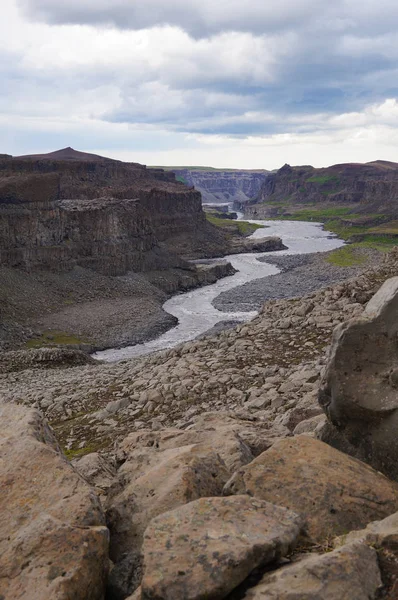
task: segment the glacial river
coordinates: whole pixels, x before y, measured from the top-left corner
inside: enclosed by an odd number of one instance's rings
[[[328,231],[324,231],[319,223],[291,221],[253,221],[249,222],[263,225],[267,228],[256,230],[251,237],[258,238],[274,235],[281,237],[283,242],[289,248],[283,251],[263,253],[230,255],[223,258],[231,263],[238,272],[232,276],[220,279],[216,283],[171,297],[163,306],[165,311],[177,317],[178,325],[152,341],[123,348],[110,349],[93,354],[94,358],[110,362],[143,355],[175,346],[182,342],[191,340],[204,333],[221,321],[248,321],[256,316],[258,312],[223,312],[218,310],[212,305],[212,301],[221,293],[253,280],[279,273],[280,269],[274,265],[257,261],[262,256],[302,254],[317,252],[325,252],[342,246],[343,242]]]

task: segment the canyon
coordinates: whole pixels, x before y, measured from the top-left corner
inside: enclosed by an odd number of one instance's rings
[[[190,259],[219,256],[229,253],[283,248],[281,241],[274,238],[252,242],[231,236],[209,223],[202,209],[200,193],[177,181],[174,174],[135,163],[126,163],[66,148],[49,154],[17,157],[3,156],[0,160],[0,253],[1,347],[8,349],[26,344],[55,343],[61,338],[76,346],[96,349],[118,344],[133,343],[162,332],[175,322],[161,307],[168,295],[212,282],[234,272],[229,264],[194,265]]]
[[[168,295],[234,273],[233,263],[191,262],[193,258],[249,248],[248,241],[231,238],[205,218],[199,193],[167,173],[65,149],[47,156],[1,157],[0,202],[1,241],[0,333],[3,344],[13,327],[9,347],[0,352],[0,475],[2,520],[0,526],[0,596],[7,600],[204,600],[261,600],[337,600],[396,600],[398,591],[398,490],[394,430],[397,407],[396,325],[398,317],[398,250],[387,252],[359,244],[346,246],[316,223],[294,223],[305,206],[344,211],[339,220],[393,223],[395,165],[337,165],[339,176],[309,167],[287,167],[266,177],[255,199],[245,200],[247,214],[288,220],[265,222],[271,232],[282,231],[288,249],[276,256],[251,257],[248,264],[272,275],[234,287],[229,279],[188,294],[193,301],[209,296],[212,307],[228,313],[231,305],[254,311],[249,321],[210,331],[170,348],[152,347],[155,352],[106,364],[87,355],[94,345],[83,334],[87,325],[107,348],[117,337],[126,346],[140,317],[158,336],[164,325],[157,312]],[[274,236],[265,241],[259,228],[249,247],[283,248],[282,240]],[[349,267],[329,261],[346,248],[353,248],[358,261]],[[23,315],[29,313],[36,330],[27,332]],[[176,322],[170,314],[167,328]]]
[[[165,167],[165,169],[170,170],[176,174],[177,179],[193,187],[200,192],[204,203],[214,204],[229,203],[241,204],[257,196],[269,172],[266,170],[239,170],[228,169],[226,170],[202,167],[201,168],[189,167]]]

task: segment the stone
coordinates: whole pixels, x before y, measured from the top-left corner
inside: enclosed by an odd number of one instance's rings
[[[139,448],[153,447],[159,450],[163,450],[196,444],[204,444],[210,447],[221,457],[231,474],[242,465],[250,462],[254,457],[253,449],[265,443],[262,439],[263,429],[252,422],[239,419],[232,413],[205,413],[198,418],[190,429],[184,431],[179,429],[167,428],[157,432],[146,430],[135,432],[126,437],[119,446],[117,453],[119,460],[126,460],[130,452]]]
[[[110,588],[113,594],[123,597],[133,591],[141,581],[141,548],[144,531],[152,519],[163,513],[203,496],[221,496],[223,487],[230,474],[220,457],[208,447],[197,444],[159,451],[155,448],[143,448],[131,451],[127,459],[118,471],[118,483],[110,490],[107,501],[107,520],[111,533],[110,556],[115,565],[110,575]]]
[[[340,435],[333,436],[327,430],[327,436],[320,438],[343,450],[346,443],[357,449],[357,456],[392,478],[398,480],[398,440],[396,433],[398,426],[398,393],[395,382],[395,376],[398,365],[398,276],[386,281],[369,302],[360,318],[356,318],[340,325],[334,330],[331,350],[319,394],[319,401],[328,418]]]
[[[38,411],[11,404],[0,404],[0,512],[2,516],[0,523],[0,596],[11,600],[41,600],[46,597],[61,600],[102,600],[104,596],[105,582],[108,566],[108,549],[109,535],[99,501],[94,492],[60,453],[52,433]]]
[[[309,418],[299,422],[296,426],[293,431],[293,435],[307,434],[315,432],[319,426],[324,424],[326,418],[324,414],[319,414],[319,415]]]
[[[92,486],[96,489],[96,491],[100,496],[106,493],[115,481],[116,473],[116,469],[113,464],[98,453],[90,453],[77,460],[72,461],[72,464],[78,473]]]
[[[326,444],[307,436],[297,436],[279,441],[248,465],[238,470],[224,488],[224,494],[239,494],[244,493],[280,505],[307,516],[307,532],[311,540],[320,543],[329,538],[364,526],[372,520],[383,518],[396,511],[398,506],[398,484],[390,481],[367,465],[334,449]]]
[[[144,574],[142,582],[142,600],[184,600],[214,600],[223,598],[249,575],[257,566],[269,563],[286,554],[296,542],[303,521],[293,512],[247,496],[237,496],[232,498],[203,498],[178,509],[164,514],[152,520],[145,533],[143,548],[144,564]]]
[[[382,578],[385,585],[384,592],[382,597],[388,600],[395,600],[398,596],[398,513],[394,513],[385,519],[380,521],[369,523],[365,529],[348,533],[335,539],[333,543],[336,548],[355,542],[365,543],[377,550],[379,563],[379,567],[382,573]]]
[[[364,544],[358,543],[353,543],[332,552],[321,555],[310,555],[292,564],[266,574],[258,585],[248,591],[244,596],[244,600],[340,600],[346,598],[350,600],[375,600],[382,583],[378,563],[377,552]]]

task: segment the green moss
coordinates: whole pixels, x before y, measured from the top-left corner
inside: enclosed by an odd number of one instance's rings
[[[209,213],[206,213],[206,217],[209,222],[214,225],[232,234],[243,236],[247,236],[251,234],[258,229],[264,228],[263,226],[247,222],[248,221],[238,221],[227,219],[221,219],[214,216]]]
[[[76,458],[81,457],[87,454],[94,452],[99,449],[93,445],[89,445],[87,446],[82,448],[74,449],[63,449],[64,454],[68,460],[72,460]]]
[[[338,177],[334,175],[315,175],[306,180],[306,182],[317,183],[321,184],[321,185],[333,182],[337,184],[337,183],[341,182],[340,181]]]
[[[336,266],[344,267],[359,266],[365,264],[367,261],[365,257],[357,252],[358,248],[354,245],[348,245],[334,251],[326,258],[327,262]]]
[[[38,338],[30,339],[25,343],[27,349],[38,348],[47,346],[70,345],[82,345],[91,343],[88,339],[84,339],[64,332],[54,331],[50,331],[42,332],[42,335]]]

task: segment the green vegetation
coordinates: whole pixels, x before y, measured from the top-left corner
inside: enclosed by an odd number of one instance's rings
[[[81,457],[85,455],[96,451],[97,449],[94,445],[90,445],[85,447],[77,449],[63,449],[64,454],[69,461],[73,460],[74,458]]]
[[[188,185],[187,181],[181,176],[179,174],[177,177],[176,175],[176,180],[186,185]]]
[[[321,185],[329,183],[334,183],[338,184],[340,181],[338,177],[334,175],[315,175],[306,180],[306,182],[317,183],[321,184]]]
[[[263,226],[247,222],[248,221],[238,221],[227,219],[218,218],[214,216],[210,213],[206,213],[206,217],[209,222],[214,225],[224,230],[229,233],[246,237],[252,234],[255,230],[263,228]]]
[[[31,339],[26,342],[26,347],[30,349],[43,347],[63,345],[77,345],[90,344],[89,340],[79,338],[75,336],[64,332],[54,331],[46,331],[38,338]]]
[[[366,257],[357,253],[357,248],[353,245],[347,245],[332,252],[326,259],[328,263],[338,266],[345,267],[358,266],[366,263]]]

